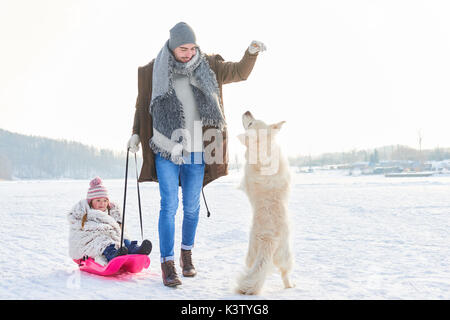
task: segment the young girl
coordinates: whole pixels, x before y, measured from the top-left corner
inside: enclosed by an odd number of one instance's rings
[[[102,181],[98,176],[90,182],[90,187],[87,193],[86,199],[83,199],[73,206],[68,215],[70,227],[69,238],[69,254],[72,259],[80,259],[86,256],[90,257],[103,264],[105,264],[114,258],[120,255],[131,254],[150,254],[152,247],[150,240],[144,240],[141,245],[137,245],[137,241],[130,241],[128,236],[124,233],[124,246],[120,249],[122,215],[120,209],[114,202],[110,202],[107,190],[103,185]]]

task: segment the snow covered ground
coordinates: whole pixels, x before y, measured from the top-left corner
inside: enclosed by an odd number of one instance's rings
[[[290,207],[293,233],[292,237],[296,263],[292,278],[296,284],[296,288],[284,290],[279,275],[275,273],[267,279],[263,293],[256,297],[244,297],[234,294],[232,290],[235,278],[243,266],[251,220],[250,206],[244,194],[236,188],[240,178],[240,172],[232,172],[229,176],[222,178],[204,189],[212,216],[207,218],[203,200],[194,254],[194,261],[199,273],[195,278],[182,278],[183,285],[176,289],[164,287],[161,280],[157,231],[159,192],[155,183],[140,184],[144,217],[144,236],[153,242],[154,249],[150,256],[152,261],[150,268],[139,274],[122,274],[117,277],[102,277],[80,272],[68,256],[68,224],[65,215],[74,203],[85,196],[89,181],[0,181],[0,299],[431,299],[450,299],[450,177],[442,176],[423,178],[386,178],[382,176],[347,177],[344,172],[321,172],[310,174],[294,174]],[[136,189],[132,179],[129,183],[127,207],[127,230],[135,238],[140,241]],[[123,203],[123,180],[104,180],[113,200]],[[179,251],[182,209],[177,213],[176,259]]]

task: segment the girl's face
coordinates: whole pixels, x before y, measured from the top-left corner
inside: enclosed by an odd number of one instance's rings
[[[93,209],[102,211],[106,211],[107,210],[109,205],[109,201],[108,198],[100,198],[92,200],[91,204]]]

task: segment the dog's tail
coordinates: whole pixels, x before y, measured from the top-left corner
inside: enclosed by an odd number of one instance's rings
[[[247,268],[239,277],[237,281],[238,284],[235,290],[236,293],[250,295],[258,294],[261,290],[267,276],[271,272],[273,265],[273,244],[270,242],[264,241],[262,242],[266,242],[260,247],[253,263],[250,268]]]

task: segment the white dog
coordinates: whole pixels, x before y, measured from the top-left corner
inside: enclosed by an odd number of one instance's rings
[[[268,125],[261,121],[255,119],[251,113],[247,111],[242,117],[245,133],[238,136],[239,140],[246,146],[246,160],[244,176],[240,188],[247,194],[253,210],[253,218],[246,261],[246,271],[239,277],[236,292],[243,294],[258,294],[261,290],[266,277],[272,270],[273,264],[279,269],[285,288],[294,287],[288,278],[293,266],[293,260],[290,248],[289,234],[288,199],[290,188],[290,174],[287,159],[283,157],[278,146],[275,141],[276,134],[285,122]]]

